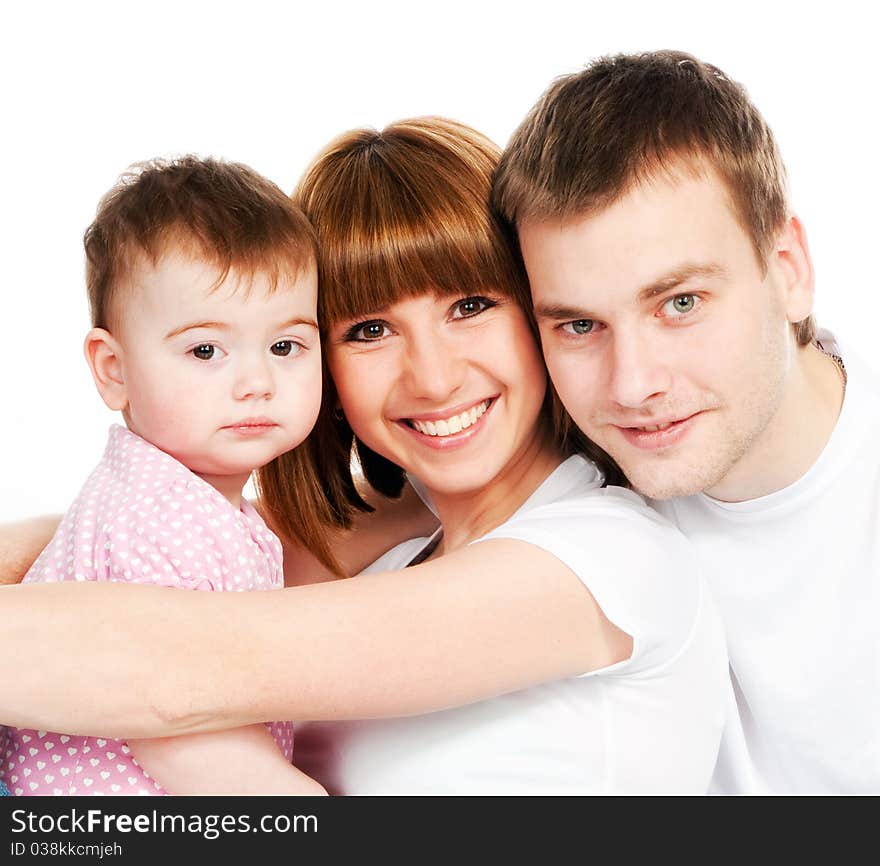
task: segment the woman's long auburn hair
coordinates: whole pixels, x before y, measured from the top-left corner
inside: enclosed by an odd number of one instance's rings
[[[339,136],[321,152],[301,180],[294,197],[314,227],[318,240],[318,320],[325,340],[332,325],[372,314],[401,300],[429,293],[442,296],[465,296],[485,292],[510,297],[527,315],[537,342],[538,336],[525,269],[506,223],[491,210],[489,202],[493,174],[501,152],[487,137],[460,123],[434,116],[397,122],[382,130],[356,129]],[[350,472],[353,453],[370,485],[385,496],[399,496],[404,482],[404,470],[368,448],[335,411],[339,397],[328,375],[316,433],[330,501],[348,503],[339,519],[348,526],[355,512],[372,510],[359,495]],[[560,437],[551,409],[550,386],[540,418],[566,454],[581,450],[598,463],[610,481],[619,482],[623,476],[606,454],[584,438]],[[262,488],[272,504],[292,485],[282,477],[282,463],[263,473],[276,475],[274,486]]]

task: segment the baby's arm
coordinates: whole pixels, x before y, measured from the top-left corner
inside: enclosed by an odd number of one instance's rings
[[[219,732],[154,739],[130,740],[128,745],[140,765],[172,795],[326,795],[324,788],[287,761],[266,725],[257,724]]]
[[[20,582],[37,557],[53,536],[60,522],[60,516],[53,515],[35,518],[13,523],[0,524],[0,584],[12,584]]]

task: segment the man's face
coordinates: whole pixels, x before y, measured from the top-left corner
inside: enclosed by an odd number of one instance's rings
[[[561,221],[532,221],[520,226],[520,240],[529,276],[547,366],[561,400],[580,429],[615,458],[637,490],[655,499],[710,491],[727,477],[765,432],[782,401],[794,346],[790,323],[802,314],[803,295],[792,291],[793,273],[784,251],[775,250],[763,268],[745,231],[735,217],[724,185],[712,170],[698,176],[682,170],[637,187],[602,212]]]

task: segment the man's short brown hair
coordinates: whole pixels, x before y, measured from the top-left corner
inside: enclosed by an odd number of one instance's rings
[[[717,68],[681,51],[659,51],[601,58],[582,71],[556,79],[515,132],[496,171],[493,198],[496,207],[515,225],[529,219],[578,217],[607,208],[638,183],[683,164],[696,168],[709,164],[726,185],[734,214],[751,240],[759,261],[764,264],[788,216],[785,170],[773,134],[741,86]],[[799,344],[810,343],[815,333],[813,317],[795,325]]]

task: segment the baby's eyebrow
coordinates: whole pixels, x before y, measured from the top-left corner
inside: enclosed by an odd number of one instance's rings
[[[200,321],[198,322],[188,323],[169,332],[164,338],[166,340],[170,339],[190,330],[201,329],[229,330],[230,326],[226,323],[209,321]]]
[[[280,329],[298,325],[303,325],[312,327],[318,329],[317,320],[309,318],[294,318],[285,322],[279,326]]]

